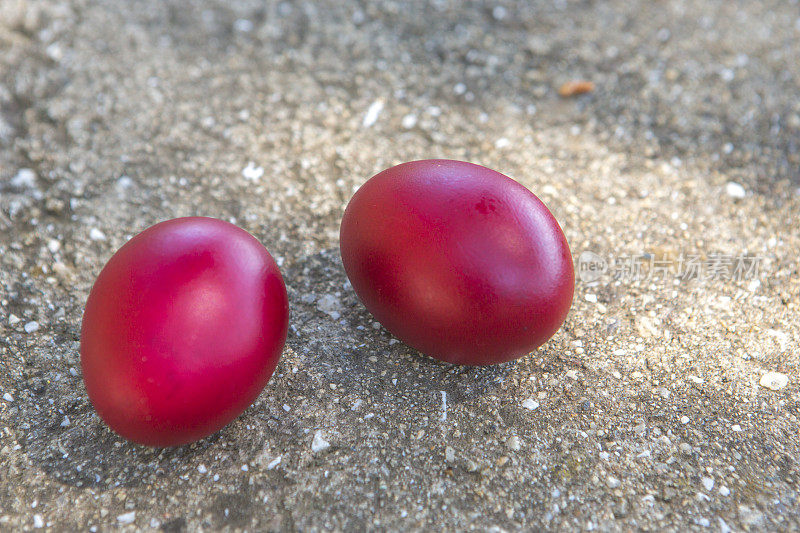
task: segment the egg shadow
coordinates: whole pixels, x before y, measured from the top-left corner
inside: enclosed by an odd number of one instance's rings
[[[153,448],[133,443],[116,434],[99,418],[89,400],[80,376],[70,374],[65,367],[79,361],[79,353],[58,347],[54,352],[39,355],[34,352],[25,360],[27,365],[19,389],[24,400],[17,403],[14,429],[20,452],[53,481],[78,488],[90,488],[100,492],[117,487],[133,487],[152,482],[156,479],[181,476],[196,470],[197,465],[205,461],[208,465],[220,462],[214,457],[221,447],[229,451],[225,460],[235,467],[255,456],[262,448],[265,440],[281,433],[281,429],[270,412],[264,409],[265,393],[238,418],[218,432],[191,444],[168,448]],[[260,417],[266,421],[255,421]]]
[[[219,439],[218,434],[188,446],[161,449],[142,446],[127,441],[110,430],[96,414],[88,399],[79,377],[73,377],[68,384],[62,383],[35,394],[23,404],[18,415],[18,441],[22,452],[47,475],[57,482],[72,486],[98,489],[135,486],[154,475],[159,477],[174,474],[174,465],[201,453]]]
[[[290,448],[304,435],[301,422],[283,412],[280,404],[293,396],[313,397],[317,389],[335,384],[337,395],[346,401],[368,400],[371,408],[387,416],[404,411],[421,416],[439,414],[443,391],[449,403],[473,402],[483,396],[496,394],[511,374],[559,371],[565,364],[554,352],[540,349],[536,354],[503,364],[482,367],[454,365],[425,356],[401,342],[378,324],[358,299],[348,281],[337,249],[328,249],[293,262],[284,271],[290,303],[290,326],[286,351],[268,387],[242,415],[220,431],[197,442],[176,448],[152,448],[131,443],[115,433],[98,417],[88,399],[81,378],[64,371],[57,363],[74,365],[80,359],[76,349],[60,348],[58,352],[29,359],[28,387],[32,398],[20,404],[18,416],[21,451],[50,478],[60,483],[102,491],[117,487],[135,487],[160,478],[181,476],[196,470],[198,463],[216,463],[216,450],[225,449],[224,460],[234,466],[250,460],[263,450],[266,441]],[[301,370],[309,379],[296,380],[288,387],[280,374]]]
[[[465,366],[446,363],[429,357],[404,344],[376,322],[355,294],[344,271],[338,249],[327,249],[321,252],[307,256],[290,265],[286,270],[293,328],[289,335],[288,344],[298,355],[298,364],[322,383],[334,383],[337,388],[388,406],[395,406],[404,393],[415,391],[428,395],[431,406],[438,406],[440,390],[446,392],[448,401],[457,403],[495,392],[521,363],[529,372],[546,372],[561,364],[553,354],[540,350],[537,356],[490,366]]]

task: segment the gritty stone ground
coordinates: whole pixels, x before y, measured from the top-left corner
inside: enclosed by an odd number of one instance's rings
[[[0,530],[398,530],[787,530],[800,528],[798,418],[800,414],[800,228],[800,7],[796,0],[755,2],[699,1],[348,2],[0,0]],[[575,303],[562,330],[541,349],[515,362],[488,368],[455,367],[423,357],[394,339],[357,302],[339,262],[337,237],[340,214],[353,191],[371,175],[398,162],[431,157],[463,159],[490,166],[519,180],[543,199],[563,226],[575,256],[642,259],[642,275],[615,277],[613,267],[595,280],[577,279]],[[223,431],[191,446],[157,451],[129,444],[109,431],[94,413],[82,384],[79,361],[80,316],[91,284],[104,263],[130,236],[159,221],[185,215],[209,215],[233,221],[258,237],[279,260],[290,293],[292,326],[286,350],[275,375],[255,404]],[[733,264],[710,279],[681,279],[679,259],[693,256],[708,264],[716,255],[758,257],[757,271],[736,279]],[[558,97],[558,86],[569,80],[591,80],[597,90],[574,98]],[[665,272],[647,267],[654,258],[671,264]]]

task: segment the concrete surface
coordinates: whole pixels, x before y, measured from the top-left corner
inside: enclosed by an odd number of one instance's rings
[[[755,2],[697,1],[344,2],[0,0],[0,529],[331,530],[775,530],[800,528],[798,489],[800,194],[800,7],[796,0]],[[545,200],[563,226],[575,257],[644,261],[638,277],[612,266],[595,281],[578,280],[574,306],[564,328],[540,350],[515,362],[492,368],[457,368],[426,359],[395,340],[371,320],[347,284],[337,253],[338,220],[353,190],[374,173],[400,161],[445,156],[481,163],[518,179]],[[127,237],[162,219],[192,214],[228,218],[256,235],[280,259],[291,297],[292,332],[277,373],[253,407],[220,433],[187,448],[156,450],[134,446],[113,435],[94,414],[81,383],[78,346],[82,308],[95,275]],[[597,90],[571,99],[557,96],[562,82],[592,80]],[[716,275],[681,276],[683,261],[694,257]],[[731,258],[756,257],[758,269],[735,276]],[[653,258],[670,264],[661,274],[647,265]]]

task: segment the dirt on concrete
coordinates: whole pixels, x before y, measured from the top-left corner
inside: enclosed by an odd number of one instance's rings
[[[0,530],[407,530],[788,530],[800,528],[798,418],[800,414],[800,97],[800,6],[796,0],[753,2],[700,1],[294,2],[187,0],[0,0]],[[487,368],[455,367],[424,357],[393,338],[361,306],[345,277],[338,253],[338,221],[353,191],[371,175],[398,162],[434,157],[470,160],[510,175],[539,195],[562,225],[579,268],[574,305],[562,330],[541,349],[514,362]],[[109,431],[93,411],[82,385],[79,360],[80,315],[93,280],[112,253],[132,235],[163,219],[201,214],[230,220],[257,236],[278,259],[289,290],[292,331],[276,374],[254,405],[224,430],[194,445],[162,451],[132,445]],[[564,82],[593,82],[593,91],[560,97]]]

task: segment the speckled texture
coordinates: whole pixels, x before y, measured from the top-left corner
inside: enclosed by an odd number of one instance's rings
[[[532,2],[328,2],[0,0],[0,529],[287,530],[501,530],[533,529],[766,530],[798,528],[800,239],[800,7],[796,1]],[[585,251],[612,256],[757,255],[760,269],[752,279],[577,281],[575,303],[563,329],[540,350],[516,362],[483,369],[452,367],[415,354],[376,325],[353,295],[337,254],[338,219],[353,190],[376,172],[400,162],[429,156],[471,160],[512,176],[536,192],[561,222],[576,258]],[[161,451],[132,446],[111,433],[94,414],[81,382],[78,350],[81,312],[92,282],[106,260],[129,236],[162,219],[204,214],[234,221],[264,242],[281,263],[291,299],[292,329],[277,373],[252,408],[222,432],[192,446]],[[595,92],[571,98],[558,97],[558,87],[570,80],[592,80]],[[788,375],[788,385],[776,391],[759,384],[769,370]]]

